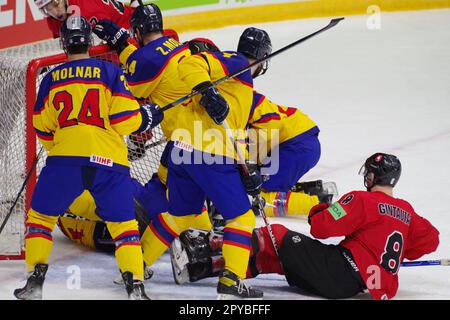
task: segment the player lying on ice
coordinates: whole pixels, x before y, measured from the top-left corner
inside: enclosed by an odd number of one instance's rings
[[[364,184],[368,191],[351,191],[330,206],[324,202],[312,208],[308,220],[311,227],[311,235],[318,239],[345,236],[344,240],[337,245],[326,245],[303,234],[290,230],[279,224],[271,225],[279,251],[279,258],[275,252],[267,227],[255,228],[252,234],[252,248],[247,271],[247,278],[255,277],[259,274],[277,273],[284,275],[289,284],[322,297],[336,299],[353,297],[367,289],[374,299],[391,299],[396,295],[398,288],[398,274],[400,265],[404,259],[414,260],[437,249],[439,242],[439,232],[429,221],[418,215],[407,201],[393,197],[393,189],[401,175],[401,163],[395,156],[381,153],[376,153],[367,159],[360,172],[364,177]],[[180,258],[172,264],[183,271],[174,275],[177,282],[195,281],[216,275],[223,267],[223,261],[220,255],[222,237],[198,230],[189,230],[180,235],[181,244],[174,246],[177,251],[171,256]]]

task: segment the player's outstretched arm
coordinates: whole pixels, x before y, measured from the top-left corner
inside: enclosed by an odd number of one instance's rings
[[[409,260],[414,260],[418,259],[424,255],[435,251],[439,244],[439,231],[426,219],[417,215],[414,215],[411,221],[410,229],[408,235],[408,239],[406,243],[405,258]]]
[[[128,46],[130,45],[128,41],[130,35],[128,31],[124,28],[119,26],[111,20],[103,19],[98,22],[94,28],[93,31],[99,38],[107,42],[107,43],[112,49],[117,51],[118,55]]]

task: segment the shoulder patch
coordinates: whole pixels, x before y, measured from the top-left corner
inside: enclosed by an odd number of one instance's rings
[[[338,202],[335,202],[327,209],[331,215],[336,221],[340,219],[346,215],[347,213]]]
[[[341,204],[346,205],[352,201],[354,197],[354,195],[353,194],[349,194],[341,201],[340,202]]]

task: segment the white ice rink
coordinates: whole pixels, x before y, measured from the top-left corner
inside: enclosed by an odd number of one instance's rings
[[[317,166],[305,176],[305,180],[321,179],[336,181],[341,194],[347,191],[363,188],[362,178],[356,174],[365,158],[377,151],[393,153],[399,156],[403,166],[402,176],[396,188],[396,196],[410,201],[418,213],[430,220],[441,231],[438,251],[422,259],[450,258],[450,213],[448,204],[450,193],[450,10],[381,13],[381,30],[368,30],[366,23],[369,16],[350,16],[336,27],[274,58],[267,74],[256,80],[255,88],[277,103],[299,107],[319,124],[321,131],[322,157]],[[114,257],[91,251],[73,244],[57,230],[44,292],[44,299],[126,299],[124,288],[111,282],[119,274]],[[450,267],[434,267],[403,268],[399,271],[400,286],[396,299],[450,299]],[[152,299],[216,299],[216,279],[207,279],[190,285],[176,286],[173,281],[169,257],[166,253],[154,267],[155,275],[145,286]],[[268,30],[276,50],[326,25],[330,19],[320,18],[254,25]],[[283,277],[278,275],[266,275],[248,281],[252,285],[265,291],[265,299],[318,299],[289,287]],[[13,299],[12,290],[24,284],[24,261],[0,261],[0,299]],[[239,36],[246,26],[232,26],[227,28],[180,34],[183,41],[195,36],[210,37],[223,50],[235,50]],[[270,221],[282,223],[293,229],[307,233],[308,225],[303,219],[279,218]],[[81,288],[71,288],[70,282],[73,266],[81,268]],[[370,299],[369,294],[362,294],[355,299]]]

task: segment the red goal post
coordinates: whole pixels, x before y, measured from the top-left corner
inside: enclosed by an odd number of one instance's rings
[[[48,71],[67,60],[66,56],[59,47],[59,40],[49,40],[33,44],[0,51],[0,225],[2,224],[13,204],[27,175],[32,169],[37,153],[41,146],[36,137],[32,124],[32,115],[40,82]],[[38,162],[8,221],[4,230],[0,235],[0,260],[9,259],[24,259],[24,222],[30,203],[36,180],[45,162],[46,154]],[[146,183],[157,170],[160,156],[164,148],[165,143],[156,143],[165,139],[159,126],[153,130],[153,138],[146,143],[156,145],[148,150],[143,158],[131,163],[131,175],[142,183]],[[107,60],[120,66],[117,54],[106,45],[99,45],[91,47],[89,52],[91,57]]]

